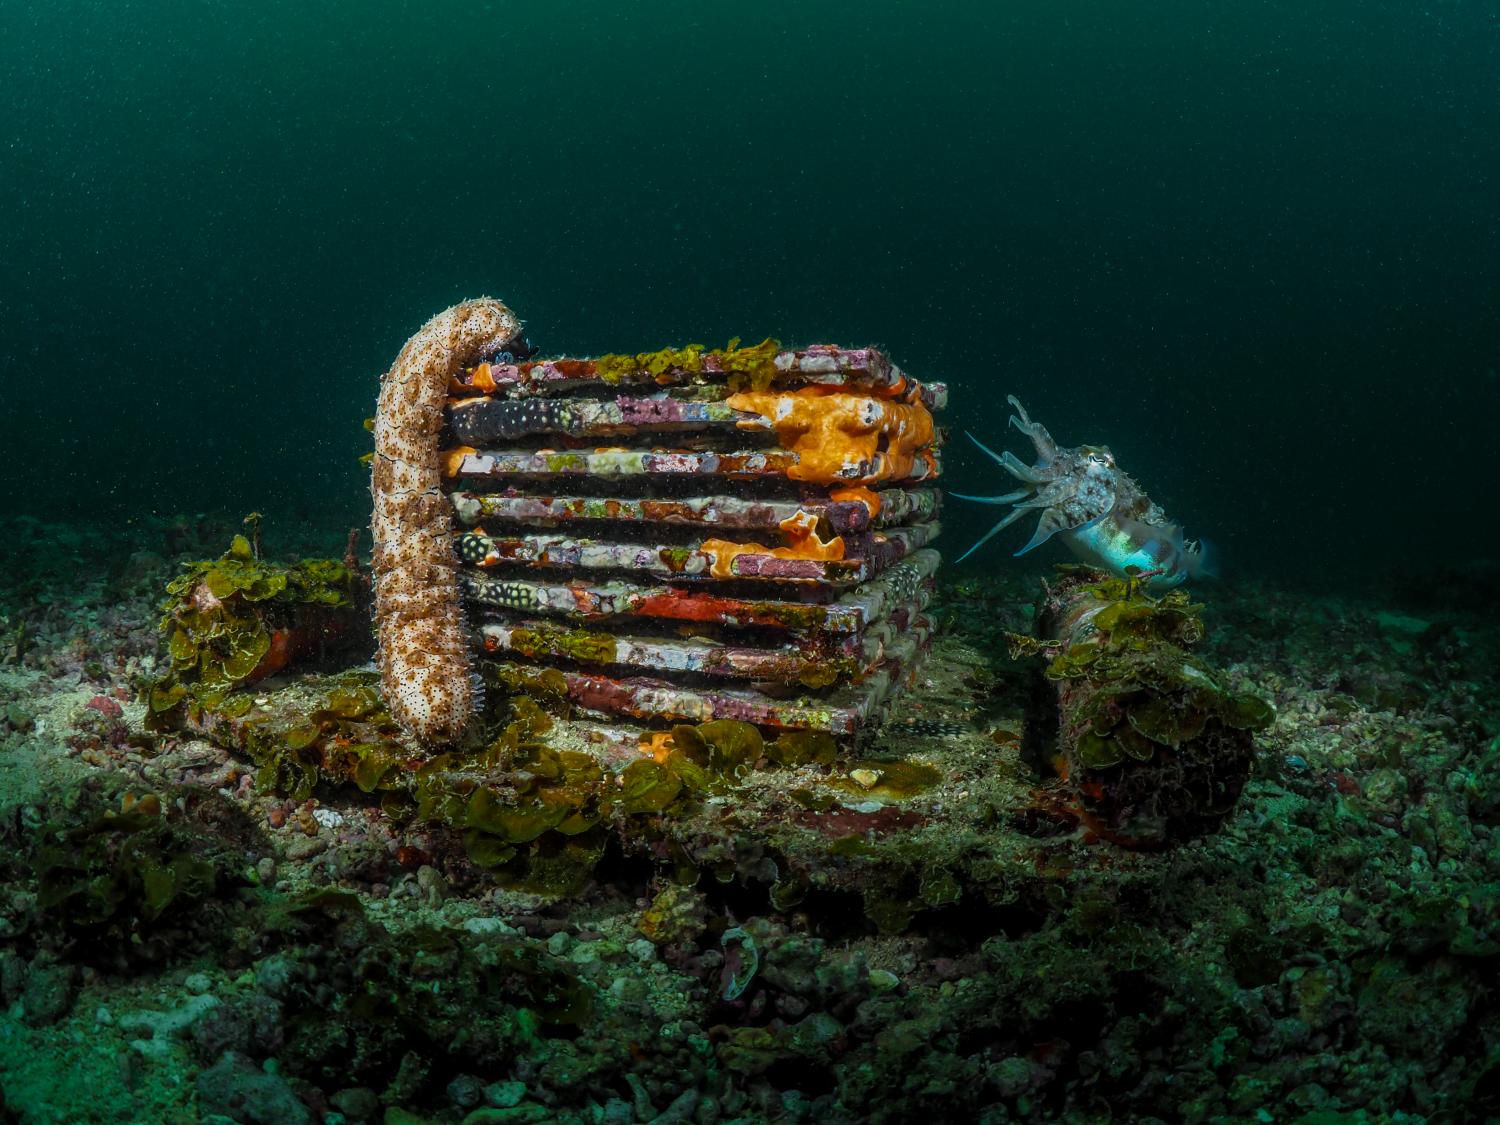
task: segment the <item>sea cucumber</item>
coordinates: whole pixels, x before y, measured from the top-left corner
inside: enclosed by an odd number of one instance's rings
[[[456,743],[479,705],[453,547],[451,505],[443,492],[439,445],[449,380],[462,369],[502,350],[521,337],[521,321],[499,300],[481,298],[461,303],[433,317],[407,341],[382,381],[374,428],[375,450],[372,473],[375,609],[382,691],[393,719],[423,745]]]

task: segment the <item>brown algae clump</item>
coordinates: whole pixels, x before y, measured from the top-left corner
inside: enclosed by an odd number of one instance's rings
[[[1042,654],[1046,657],[1045,678],[1053,685],[1055,705],[1035,694],[1024,751],[1034,764],[1052,768],[1068,782],[1084,822],[1100,835],[1126,846],[1159,847],[1214,831],[1233,808],[1249,775],[1253,732],[1269,726],[1272,708],[1256,696],[1226,688],[1219,674],[1188,649],[1202,640],[1201,609],[1181,590],[1153,599],[1134,578],[1117,579],[1084,567],[1064,567],[1060,582],[1049,587],[1038,614],[1037,637],[1013,636],[1012,655]]]
[[[183,573],[168,584],[160,627],[171,669],[147,688],[148,723],[159,728],[170,713],[185,704],[218,699],[236,687],[276,673],[295,660],[312,658],[348,642],[356,632],[353,627],[357,576],[349,567],[333,559],[308,559],[285,565],[256,558],[246,537],[238,535],[222,558],[186,564]]]

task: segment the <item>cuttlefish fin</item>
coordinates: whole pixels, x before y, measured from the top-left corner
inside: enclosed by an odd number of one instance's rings
[[[1218,579],[1222,576],[1219,552],[1212,541],[1200,538],[1186,546],[1187,565],[1190,577],[1213,580]]]

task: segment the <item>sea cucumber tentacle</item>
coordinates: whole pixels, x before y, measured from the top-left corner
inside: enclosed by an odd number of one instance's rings
[[[452,541],[451,506],[443,493],[439,447],[448,383],[457,372],[504,348],[521,335],[521,322],[502,301],[481,298],[461,303],[432,318],[408,340],[382,381],[374,428],[375,454],[372,470],[375,612],[382,691],[393,719],[422,744],[433,745],[457,742],[477,708],[478,699]]]

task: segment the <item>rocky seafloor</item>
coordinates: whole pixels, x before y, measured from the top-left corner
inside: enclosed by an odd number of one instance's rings
[[[194,517],[115,528],[4,520],[0,604],[0,1122],[492,1123],[1052,1121],[1464,1122],[1500,1118],[1500,692],[1500,578],[1477,570],[1403,579],[1334,597],[1238,580],[1206,589],[1207,655],[1235,682],[1275,702],[1276,722],[1257,737],[1255,774],[1223,832],[1169,851],[1141,856],[1076,831],[1028,836],[1038,881],[1011,901],[977,903],[960,887],[914,881],[910,905],[814,893],[787,903],[735,863],[716,870],[682,854],[605,854],[578,892],[558,899],[484,875],[446,847],[439,828],[389,817],[372,795],[323,787],[303,801],[257,788],[253,764],[200,738],[146,731],[142,689],[160,669],[160,590],[186,560],[218,554],[233,529]],[[954,854],[994,856],[1019,819],[990,782],[1003,777],[1011,803],[1040,784],[1014,760],[1026,682],[1006,654],[1005,632],[1027,627],[1036,574],[945,578],[933,611],[941,627],[933,659],[900,715],[955,724],[941,737],[894,725],[877,738],[874,752],[936,764],[952,784],[889,804],[942,825]],[[768,775],[744,798],[752,812],[781,781]],[[806,768],[837,781],[841,763]],[[298,544],[327,555],[342,544]]]

